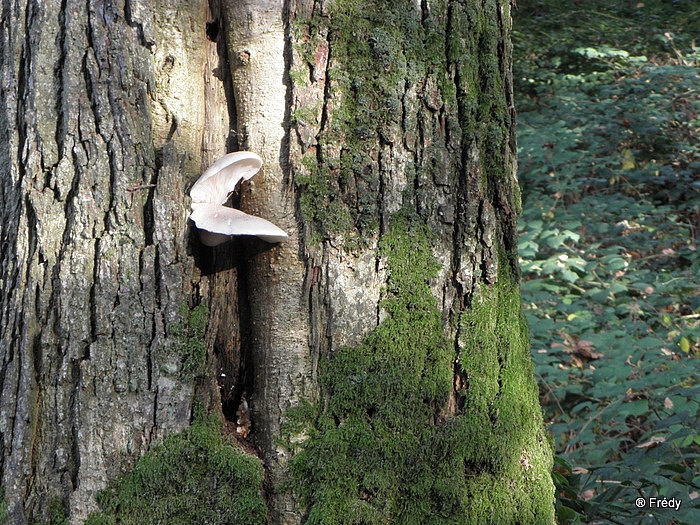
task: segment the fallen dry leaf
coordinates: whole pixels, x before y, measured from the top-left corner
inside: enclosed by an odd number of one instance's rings
[[[585,491],[581,494],[581,498],[585,501],[589,501],[594,498],[595,494],[595,490],[594,489],[590,489]]]
[[[636,446],[636,448],[653,448],[659,445],[660,444],[665,442],[665,438],[661,436],[655,436],[650,439],[650,440],[646,442]]]

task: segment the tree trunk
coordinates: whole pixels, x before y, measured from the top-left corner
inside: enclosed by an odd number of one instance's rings
[[[189,425],[194,381],[183,367],[180,340],[172,333],[183,309],[197,304],[206,291],[189,249],[187,186],[214,157],[224,153],[228,129],[226,101],[220,82],[206,82],[202,71],[216,55],[216,45],[206,40],[207,5],[203,2],[157,2],[156,7],[140,2],[31,2],[3,3],[0,27],[0,72],[2,84],[0,115],[1,212],[0,339],[0,435],[2,480],[10,524],[21,524],[47,518],[52,500],[69,509],[72,523],[81,523],[96,506],[95,495],[111,479],[125,471],[153,440]]]
[[[307,0],[160,2],[151,8],[143,1],[72,3],[4,7],[0,29],[2,210],[0,276],[0,429],[2,481],[11,524],[46,518],[58,498],[76,524],[97,508],[94,495],[111,480],[128,469],[153,441],[189,425],[193,399],[232,421],[244,391],[251,402],[252,442],[265,466],[270,523],[554,523],[551,454],[542,423],[519,299],[516,224],[519,211],[511,72],[509,0],[336,2]],[[212,249],[201,246],[188,223],[190,182],[217,156],[235,149],[255,151],[264,159],[263,171],[242,187],[239,207],[285,228],[290,240],[274,246],[255,240],[238,240]],[[207,304],[206,363],[187,346],[188,310]]]

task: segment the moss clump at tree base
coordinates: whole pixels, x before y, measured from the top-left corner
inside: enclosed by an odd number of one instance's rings
[[[339,349],[325,362],[319,377],[326,397],[322,404],[297,410],[288,428],[291,434],[307,434],[292,460],[293,486],[308,509],[307,525],[396,524],[550,524],[554,522],[551,453],[544,432],[528,350],[527,331],[520,314],[519,290],[507,276],[474,304],[462,319],[459,356],[444,334],[441,316],[427,282],[439,269],[430,249],[425,227],[400,215],[394,217],[390,231],[381,240],[381,253],[386,257],[389,276],[382,306],[388,317],[357,346]],[[459,357],[458,372],[468,381],[463,391],[464,409],[452,417],[441,412],[453,388],[455,359]]]
[[[155,525],[159,524],[176,525],[209,524],[261,525],[267,523],[267,507],[262,494],[263,468],[258,458],[243,453],[238,446],[221,437],[221,423],[214,417],[199,416],[184,432],[171,435],[138,460],[130,472],[114,481],[98,495],[98,502],[102,510],[91,514],[85,525]]]

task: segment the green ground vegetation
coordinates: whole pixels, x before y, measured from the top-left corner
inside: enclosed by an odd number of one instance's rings
[[[308,406],[296,413],[287,430],[292,435],[306,434],[307,438],[299,444],[291,465],[295,489],[309,510],[308,524],[536,524],[552,522],[551,454],[542,424],[517,289],[505,275],[499,285],[475,299],[475,306],[460,320],[460,365],[468,383],[459,395],[467,405],[455,416],[440,415],[452,389],[455,349],[445,336],[440,312],[428,284],[439,268],[430,250],[426,229],[417,218],[395,215],[389,232],[382,237],[379,248],[387,261],[388,279],[382,306],[387,316],[358,346],[339,349],[324,362],[319,376],[325,399],[319,406]]]
[[[694,40],[700,33],[700,5],[691,1],[614,2],[593,0],[570,2],[520,0],[515,16],[516,98],[519,109],[519,158],[524,211],[519,227],[523,294],[542,401],[557,450],[558,511],[560,523],[700,524],[700,388],[696,382],[700,368],[700,303],[698,237],[700,226],[700,55]],[[636,497],[674,497],[683,501],[679,510],[635,507]]]
[[[243,453],[237,444],[222,437],[221,424],[217,418],[196,414],[192,425],[180,433],[171,434],[142,457],[128,473],[112,481],[109,486],[99,494],[97,500],[102,511],[92,513],[85,525],[138,525],[147,524],[190,525],[194,523],[260,525],[267,523],[267,507],[262,494],[263,468],[259,458]]]

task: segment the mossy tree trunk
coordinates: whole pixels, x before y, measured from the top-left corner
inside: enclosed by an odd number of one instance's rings
[[[213,0],[207,2],[68,2],[4,6],[0,32],[1,110],[0,434],[2,482],[12,524],[48,518],[52,502],[58,501],[78,524],[96,507],[94,495],[158,439],[189,424],[192,399],[232,420],[244,390],[251,401],[252,441],[266,468],[271,523],[553,523],[551,455],[543,429],[519,302],[516,233],[519,198],[515,172],[514,115],[510,69],[510,6],[507,0],[422,1]],[[236,149],[255,150],[264,160],[263,172],[242,187],[240,206],[285,228],[291,240],[273,247],[254,240],[238,240],[211,250],[200,245],[187,223],[189,183],[218,155]],[[204,305],[208,305],[209,321],[203,340],[187,323]]]
[[[246,146],[263,152],[267,167],[264,180],[243,193],[244,206],[265,211],[291,233],[291,243],[254,255],[247,268],[251,329],[249,349],[255,364],[252,406],[257,442],[273,485],[291,476],[295,491],[270,493],[274,523],[553,523],[551,454],[542,423],[520,304],[516,225],[520,204],[516,173],[515,115],[511,73],[511,7],[508,0],[396,2],[298,0],[291,2],[235,2],[226,12],[226,32],[238,113],[238,131]]]

